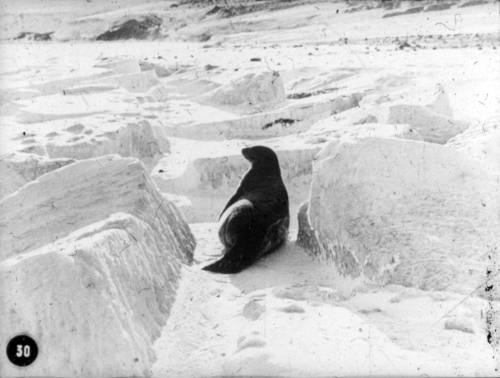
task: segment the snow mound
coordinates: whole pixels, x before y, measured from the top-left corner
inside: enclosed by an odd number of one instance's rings
[[[203,99],[214,104],[235,106],[240,105],[246,106],[267,105],[267,106],[285,101],[285,93],[283,81],[277,71],[269,71],[260,73],[250,73],[228,84],[223,86],[204,96]]]
[[[497,194],[500,188],[499,179],[479,167],[476,161],[450,148],[430,143],[397,139],[367,138],[351,143],[336,143],[333,148],[327,145],[318,155],[318,161],[314,168],[308,211],[302,209],[299,218],[302,229],[299,234],[302,245],[312,245],[312,253],[335,264],[338,273],[346,277],[362,280],[368,279],[378,284],[396,283],[428,290],[444,290],[469,292],[485,279],[487,256],[499,254],[500,238],[498,234],[500,205]],[[307,240],[315,237],[315,242]]]
[[[115,25],[109,30],[97,36],[95,40],[102,41],[110,41],[119,40],[136,39],[141,40],[155,38],[159,36],[161,27],[163,20],[155,15],[148,16],[145,16],[138,19],[130,19]]]
[[[152,167],[164,153],[168,153],[170,149],[168,140],[158,135],[153,129],[148,121],[140,121],[136,123],[130,123],[113,130],[110,130],[94,136],[83,135],[72,138],[68,141],[61,138],[52,142],[48,142],[45,147],[49,157],[54,158],[60,158],[85,159],[110,154],[118,154],[125,157],[134,157],[138,158],[148,167]]]
[[[81,161],[43,175],[0,202],[2,213],[1,223],[6,225],[1,232],[2,255],[0,265],[0,279],[10,289],[0,292],[2,324],[0,331],[1,338],[6,341],[14,334],[27,333],[33,336],[40,347],[40,354],[36,363],[22,371],[22,376],[122,376],[126,375],[147,376],[155,358],[152,343],[160,334],[174,300],[182,263],[191,263],[195,242],[189,227],[177,209],[160,195],[139,160],[108,156],[97,159]],[[20,372],[2,361],[1,376],[18,376]]]
[[[1,159],[0,160],[0,176],[2,177],[2,181],[0,184],[0,198],[1,198],[15,191],[28,182],[34,180],[39,176],[73,162],[75,160],[66,158],[56,159],[48,159],[39,155],[11,154]]]
[[[435,143],[443,144],[456,135],[464,131],[469,125],[467,122],[456,120],[444,115],[438,113],[432,108],[427,106],[400,104],[391,106],[389,110],[388,122],[398,124],[408,124],[415,129],[421,134],[425,141]]]
[[[359,106],[359,102],[362,97],[360,93],[348,94],[329,99],[320,101],[305,99],[300,104],[295,103],[272,111],[266,111],[236,118],[234,116],[228,119],[210,122],[200,121],[188,124],[181,124],[165,128],[165,132],[172,136],[200,140],[250,139],[266,138],[296,134],[307,130],[318,121],[340,112]]]
[[[0,201],[0,224],[6,225],[0,230],[1,259],[33,250],[61,238],[82,227],[101,220],[115,212],[126,212],[144,221],[157,230],[161,228],[163,233],[167,228],[171,239],[175,242],[186,246],[181,249],[189,251],[193,241],[190,231],[177,209],[168,201],[162,198],[140,161],[134,159],[115,156],[105,156],[99,158],[79,161],[43,175]]]
[[[143,71],[138,73],[130,73],[117,75],[106,78],[102,80],[103,83],[112,85],[113,86],[119,86],[125,89],[130,92],[136,93],[137,92],[146,92],[155,86],[159,85],[159,80],[154,70],[147,71]]]
[[[187,248],[171,237],[167,223],[157,228],[130,214],[116,213],[105,220],[90,225],[39,249],[0,262],[0,278],[10,289],[2,291],[0,299],[2,320],[0,333],[3,340],[7,340],[13,335],[27,331],[37,342],[41,350],[36,363],[21,372],[8,363],[2,363],[1,376],[130,376],[148,376],[155,357],[152,347],[153,342],[160,334],[175,297],[181,262],[186,260]]]
[[[405,124],[392,124],[370,123],[356,125],[348,123],[345,127],[339,128],[331,118],[326,120],[321,121],[314,125],[314,131],[326,132],[330,129],[334,130],[330,133],[331,142],[324,145],[317,155],[315,160],[320,160],[326,158],[335,152],[339,143],[356,143],[356,141],[368,138],[392,138],[405,139],[419,141],[423,141],[422,137],[416,130]]]
[[[330,137],[342,141],[355,140],[368,137],[379,137],[384,138],[391,137],[415,140],[423,140],[422,136],[417,131],[406,124],[391,124],[373,123],[355,124],[347,120],[343,125],[338,121],[331,117],[324,120],[319,121],[310,128],[312,132],[328,133]]]
[[[464,132],[456,136],[449,141],[447,145],[463,152],[481,161],[485,168],[496,174],[500,174],[500,116],[487,122],[473,126],[472,126]]]

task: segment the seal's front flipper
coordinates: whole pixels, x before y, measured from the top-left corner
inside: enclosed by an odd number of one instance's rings
[[[262,257],[272,252],[281,246],[286,240],[288,236],[289,220],[289,215],[279,219],[269,227],[264,238],[262,252]]]

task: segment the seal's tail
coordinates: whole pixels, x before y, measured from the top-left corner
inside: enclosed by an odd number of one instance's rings
[[[237,244],[228,250],[223,257],[215,262],[204,267],[201,269],[216,273],[231,274],[240,272],[254,263],[258,255],[257,247],[254,251],[251,245],[242,246]]]

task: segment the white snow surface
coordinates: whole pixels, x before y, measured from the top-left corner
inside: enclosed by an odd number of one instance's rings
[[[14,333],[27,332],[37,340],[41,354],[31,367],[19,370],[0,356],[0,376],[132,376],[181,377],[231,375],[327,376],[378,375],[497,376],[500,368],[500,277],[494,247],[498,240],[498,178],[500,174],[500,141],[498,137],[500,64],[498,3],[489,1],[463,7],[469,1],[448,2],[435,12],[428,1],[414,14],[408,1],[391,10],[376,1],[349,5],[343,1],[273,1],[217,2],[222,8],[243,5],[260,9],[226,18],[222,11],[207,15],[214,6],[171,1],[21,0],[0,3],[0,340],[3,346]],[[199,269],[222,253],[215,221],[249,165],[240,154],[242,148],[258,144],[276,150],[290,197],[291,234],[296,235],[299,206],[321,192],[327,199],[315,202],[315,213],[328,214],[324,232],[337,239],[333,224],[351,233],[342,232],[342,241],[375,258],[377,268],[389,268],[386,276],[363,270],[363,278],[340,275],[339,268],[296,245],[294,240],[242,273],[228,276],[210,274]],[[103,42],[93,40],[115,23],[150,15],[163,19],[160,40]],[[352,198],[360,190],[323,191],[316,185],[334,179],[363,189],[363,197]],[[21,32],[51,33],[51,41],[12,40]],[[399,256],[400,270],[391,271],[382,256]],[[313,167],[343,168],[314,176]],[[366,219],[375,214],[376,234]],[[196,239],[195,265],[188,265]],[[338,163],[330,155],[344,148]],[[408,239],[401,238],[401,228],[406,227]],[[437,202],[429,204],[424,189]],[[357,210],[364,216],[346,219]],[[401,223],[406,213],[412,225]]]
[[[456,307],[464,296],[442,291],[427,291],[395,285],[381,287],[366,287],[352,295],[350,285],[333,275],[331,267],[315,260],[291,241],[278,251],[240,274],[227,276],[215,275],[199,270],[196,266],[183,268],[183,277],[177,299],[166,327],[154,347],[158,356],[162,356],[153,367],[153,375],[183,377],[206,376],[276,376],[399,375],[422,375],[447,376],[460,374],[494,376],[496,367],[495,352],[485,340],[484,333],[486,328],[485,313],[489,306],[488,301],[477,297],[469,298]],[[213,223],[190,224],[198,242],[194,260],[203,264],[214,258],[213,251],[221,248],[216,236],[217,224]],[[472,324],[477,333],[472,333],[447,329],[446,321],[460,315],[466,324]]]

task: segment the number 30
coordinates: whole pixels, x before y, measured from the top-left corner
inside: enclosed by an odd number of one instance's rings
[[[17,344],[17,348],[16,357],[29,357],[30,355],[30,347],[29,345],[25,345],[23,349],[23,345]]]

